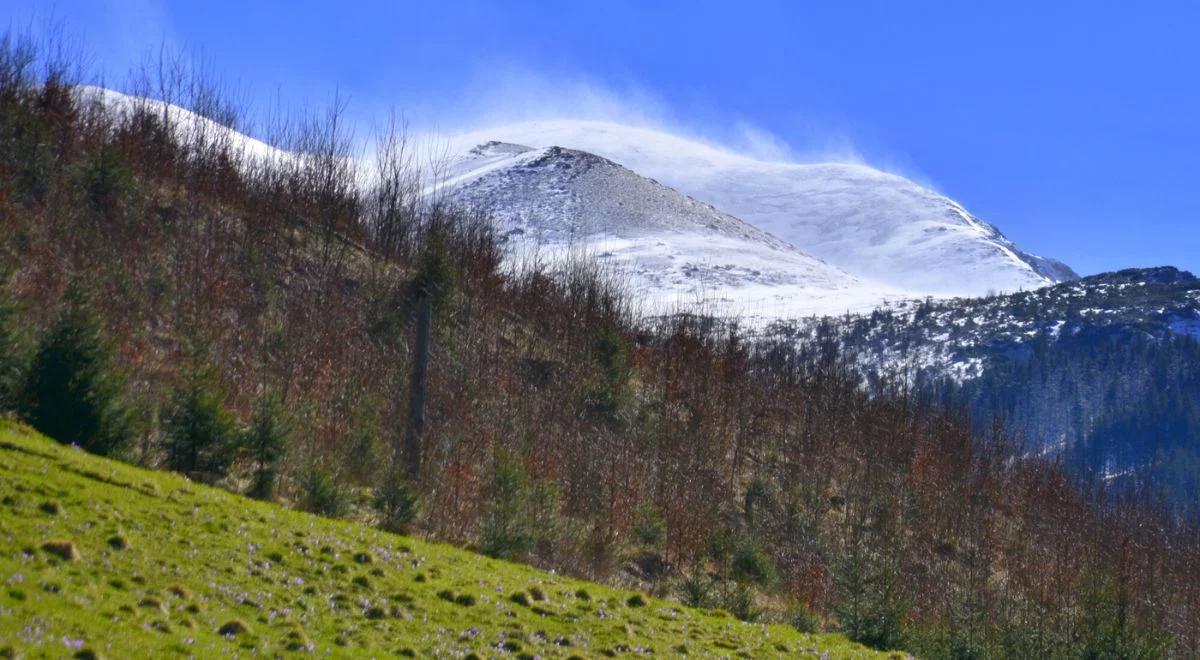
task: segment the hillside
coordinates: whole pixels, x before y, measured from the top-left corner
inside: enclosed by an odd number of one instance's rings
[[[786,626],[742,623],[723,612],[690,609],[675,603],[566,578],[445,546],[288,510],[189,482],[175,475],[147,471],[64,447],[10,423],[0,423],[0,577],[6,586],[0,600],[0,656],[101,657],[222,656],[240,652],[271,655],[291,651],[339,657],[426,655],[461,657],[470,654],[554,657],[652,653],[709,656],[869,657],[876,655],[835,635],[804,635]]]
[[[990,297],[919,301],[899,301],[888,309],[839,319],[777,324],[774,329],[799,339],[813,339],[831,333],[855,353],[861,368],[878,373],[901,370],[931,378],[949,377],[961,382],[976,378],[999,360],[1028,360],[1039,341],[1095,340],[1104,337],[1125,345],[1135,337],[1163,340],[1172,337],[1200,337],[1200,279],[1185,271],[1165,267],[1100,274],[1032,291]]]
[[[653,129],[597,121],[559,120],[539,121],[477,130],[455,137],[452,144],[462,152],[492,139],[536,148],[556,146],[589,152],[612,160],[641,175],[652,178],[753,225],[854,276],[916,295],[982,295],[990,291],[1011,291],[1033,288],[1073,278],[1075,274],[1064,264],[1023,251],[994,227],[973,216],[955,201],[902,177],[863,165],[843,163],[801,164],[758,160]]]
[[[1173,499],[1189,508],[1200,505],[1200,458],[1195,431],[1200,407],[1200,279],[1185,271],[1163,267],[1101,274],[1029,292],[984,298],[902,303],[889,310],[798,325],[778,324],[774,330],[797,341],[829,340],[854,357],[858,370],[871,382],[890,374],[904,374],[910,381],[968,407],[980,428],[988,428],[997,414],[1019,433],[1029,451],[1064,457],[1078,474],[1117,483],[1141,483],[1166,490]]]
[[[747,334],[708,318],[680,315],[646,320],[594,262],[579,258],[560,270],[505,267],[505,242],[479,210],[436,204],[403,156],[404,134],[383,131],[372,146],[377,176],[364,178],[353,159],[355,141],[338,108],[290,123],[272,143],[295,157],[256,159],[218,126],[242,126],[199,81],[159,94],[200,115],[167,114],[154,102],[123,108],[82,98],[74,79],[43,76],[20,45],[0,51],[0,210],[7,231],[0,232],[0,406],[49,436],[92,452],[325,516],[437,540],[580,579],[727,612],[747,623],[786,622],[798,630],[836,632],[875,649],[900,649],[925,657],[1101,657],[1198,653],[1200,593],[1187,588],[1200,560],[1195,529],[1153,506],[1105,502],[1070,479],[1061,465],[1015,450],[1003,428],[974,431],[958,409],[920,402],[897,390],[864,391],[843,353],[816,342]],[[628,176],[618,164],[546,148],[548,166],[586,161],[598,184]],[[632,171],[639,191],[660,195],[666,209],[693,203]],[[110,558],[80,531],[46,528],[40,532],[69,535],[87,557]],[[666,231],[686,217],[632,214],[630,224]],[[729,215],[713,215],[722,237],[756,240]],[[532,171],[531,180],[556,182],[556,172]],[[67,514],[80,504],[53,494]]]

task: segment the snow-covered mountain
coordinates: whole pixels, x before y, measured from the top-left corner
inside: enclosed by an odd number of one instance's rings
[[[488,209],[494,215],[515,256],[536,248],[542,258],[552,258],[570,250],[594,255],[627,279],[638,301],[653,314],[688,308],[757,321],[869,310],[897,300],[968,295],[1036,288],[1075,277],[1064,264],[1025,253],[991,226],[973,217],[954,201],[898,176],[853,163],[799,164],[757,160],[656,130],[595,121],[563,120],[515,124],[452,137],[449,152],[458,154],[440,174],[440,189],[459,201]],[[182,108],[94,87],[80,87],[80,97],[126,113],[141,105],[168,114],[179,139],[229,144],[247,160],[289,160],[297,156],[231,130]],[[358,162],[365,185],[370,185],[372,171],[370,155]]]
[[[972,216],[959,204],[907,179],[862,165],[837,163],[807,164],[761,161],[656,130],[596,121],[558,120],[522,123],[471,132],[452,138],[452,148],[461,154],[478,145],[498,141],[538,148],[554,146],[580,150],[607,158],[643,176],[650,177],[771,234],[865,282],[887,283],[879,289],[904,290],[915,296],[981,295],[990,291],[1012,291],[1035,288],[1076,277],[1072,271],[1060,262],[1025,253],[989,224]]]
[[[535,148],[494,141],[477,146],[451,164],[445,186],[452,201],[491,212],[513,256],[535,252],[541,258],[551,260],[571,251],[584,251],[609,265],[625,279],[647,311],[658,313],[701,306],[705,311],[761,319],[843,312],[851,308],[878,306],[887,296],[902,297],[903,292],[863,280],[800,251],[796,247],[711,206],[591,153],[557,147]]]
[[[178,105],[151,98],[131,95],[110,89],[87,85],[81,85],[74,88],[77,100],[82,104],[99,104],[117,116],[127,116],[139,111],[152,113],[159,116],[170,127],[175,139],[194,144],[205,144],[221,149],[228,149],[231,155],[247,160],[265,161],[292,158],[292,154],[223,125],[213,120]]]

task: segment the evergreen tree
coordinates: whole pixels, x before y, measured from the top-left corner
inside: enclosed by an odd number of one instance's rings
[[[135,416],[132,409],[122,401],[123,377],[112,365],[111,352],[103,337],[99,320],[82,290],[74,287],[68,291],[64,307],[50,330],[41,340],[22,388],[21,415],[35,428],[58,441],[78,445],[90,452],[107,455],[113,452],[135,433]]]
[[[525,556],[541,541],[546,538],[553,521],[554,493],[552,489],[531,479],[522,465],[510,458],[502,457],[497,462],[493,479],[491,497],[483,524],[482,552],[493,557],[510,559]]]
[[[585,402],[588,409],[594,416],[610,424],[618,424],[621,410],[624,402],[625,386],[628,376],[626,339],[617,329],[609,327],[599,331],[593,339],[590,346],[590,356],[594,361],[599,371],[600,377],[597,383],[588,391]]]
[[[1165,651],[1163,641],[1137,627],[1133,619],[1133,603],[1129,594],[1114,580],[1100,569],[1093,567],[1085,573],[1082,590],[1078,656],[1085,659],[1126,658],[1133,659],[1162,657]]]
[[[223,476],[233,460],[237,447],[236,421],[224,406],[225,393],[218,384],[214,368],[203,359],[203,349],[193,349],[184,383],[172,392],[164,420],[166,467],[185,474],[200,474],[208,477]]]
[[[534,522],[527,514],[526,502],[529,485],[526,473],[511,460],[499,460],[496,466],[492,487],[492,497],[483,527],[483,553],[496,558],[510,558],[522,556],[531,550],[534,542]]]
[[[290,443],[290,434],[277,401],[273,396],[264,395],[257,401],[252,421],[242,438],[242,446],[251,462],[254,470],[249,495],[261,499],[272,499],[281,461],[285,455]]]
[[[97,151],[84,164],[80,178],[80,187],[84,194],[85,199],[93,209],[100,213],[109,214],[113,212],[133,187],[132,175],[114,147],[107,144],[101,144]]]
[[[345,475],[350,482],[362,486],[374,485],[386,460],[380,437],[380,406],[373,397],[364,397],[354,405],[342,465]]]
[[[334,470],[318,462],[312,462],[301,474],[299,481],[299,502],[300,508],[311,513],[334,518],[345,516],[350,512],[354,504],[352,493],[338,473]]]
[[[436,307],[451,295],[456,284],[457,276],[453,258],[442,235],[443,230],[434,227],[429,233],[418,258],[415,278],[410,285],[411,296],[415,299],[426,295],[432,299]]]
[[[884,552],[876,551],[863,542],[854,542],[837,565],[834,578],[841,600],[833,607],[842,631],[852,640],[877,649],[897,648],[901,640],[903,618],[908,608],[900,592],[899,571],[893,559]]]
[[[380,517],[379,526],[385,530],[397,533],[406,533],[419,513],[420,502],[418,494],[404,477],[401,462],[396,461],[387,469],[386,474],[375,493],[374,506]]]

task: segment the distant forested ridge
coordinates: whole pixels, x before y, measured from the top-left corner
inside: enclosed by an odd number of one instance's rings
[[[917,389],[951,406],[966,406],[977,429],[987,429],[998,415],[1019,436],[1026,451],[1062,458],[1076,475],[1122,485],[1157,489],[1185,511],[1200,505],[1200,441],[1200,280],[1185,271],[1165,267],[1101,274],[1039,290],[989,298],[915,303],[872,315],[822,321],[805,330],[789,329],[793,335],[821,337],[856,355],[856,365],[869,381],[888,375],[903,378]]]

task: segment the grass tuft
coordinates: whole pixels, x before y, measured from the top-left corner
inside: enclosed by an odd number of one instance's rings
[[[314,646],[302,628],[292,628],[286,635],[284,641],[285,649],[293,652],[313,650]]]
[[[217,633],[226,637],[236,637],[247,633],[251,630],[248,624],[239,619],[233,619],[223,624],[217,629]]]
[[[77,561],[81,560],[81,555],[75,544],[71,541],[66,539],[51,539],[42,543],[40,547],[42,551],[57,557],[65,561]]]
[[[387,617],[387,611],[383,608],[379,606],[374,606],[367,608],[364,612],[364,617],[370,620],[375,620],[382,619]]]
[[[138,603],[138,607],[153,609],[166,613],[167,609],[164,603],[157,598],[153,597],[147,597],[142,599]]]

